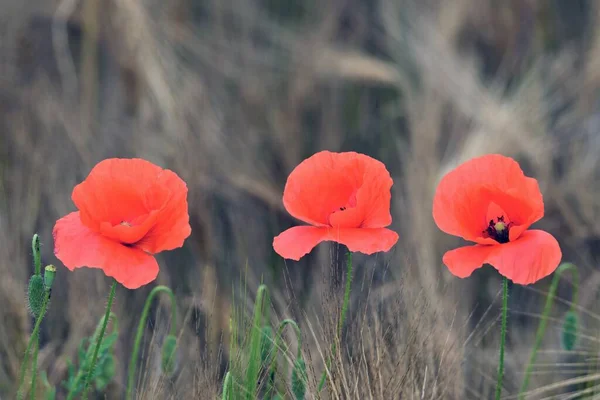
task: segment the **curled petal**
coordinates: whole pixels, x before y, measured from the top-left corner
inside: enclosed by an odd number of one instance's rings
[[[559,245],[556,239],[547,232],[539,230],[527,230],[521,234],[518,240],[497,246],[492,246],[493,250],[485,261],[497,269],[499,273],[517,284],[526,285],[534,283],[549,275],[557,269],[562,257],[562,253]]]
[[[327,235],[327,240],[334,241],[346,245],[351,252],[360,252],[369,255],[378,252],[387,252],[395,245],[398,239],[398,234],[390,229],[384,228],[352,228],[342,229],[330,228]]]
[[[168,198],[169,194],[167,190],[156,190],[155,184],[158,176],[163,170],[159,167],[143,159],[120,159],[115,158],[104,160],[97,164],[90,172],[87,178],[74,188],[72,196],[73,201],[81,213],[81,219],[84,224],[99,233],[103,223],[112,226],[118,226],[124,222],[130,225],[142,225],[144,218],[151,210],[160,208]],[[152,195],[149,199],[145,194],[153,188]]]
[[[159,216],[159,211],[155,210],[138,218],[139,223],[133,222],[130,223],[125,221],[124,222],[114,226],[108,222],[104,222],[100,223],[100,228],[99,233],[103,236],[121,243],[130,244],[135,244],[144,238],[157,221]]]
[[[102,269],[107,276],[112,277],[124,286],[130,289],[135,289],[151,282],[155,279],[159,271],[159,267],[154,257],[137,248],[129,247],[104,237],[92,230],[82,223],[79,212],[73,212],[58,220],[53,230],[56,257],[60,259],[67,268],[71,270],[78,268],[85,267]]]
[[[283,201],[286,208],[291,215],[303,221],[316,226],[332,226],[342,228],[354,228],[363,227],[374,228],[388,226],[391,222],[390,205],[392,180],[383,163],[363,154],[352,152],[337,153],[326,151],[322,151],[306,159],[295,168],[288,178],[284,192]]]
[[[467,246],[459,248],[446,252],[443,257],[443,262],[452,274],[460,278],[465,278],[470,276],[473,272],[473,271],[482,267],[491,252],[497,246],[475,245],[473,246]]]
[[[515,239],[534,222],[540,219],[544,213],[543,199],[536,180],[525,176],[518,163],[511,158],[496,154],[492,154],[472,159],[460,165],[442,178],[435,193],[433,207],[433,217],[439,228],[444,232],[483,244],[489,242],[482,237],[482,233],[489,224],[488,211],[492,203],[497,209],[502,209],[513,224],[511,231],[511,240]]]
[[[327,228],[308,226],[299,226],[288,229],[273,239],[273,246],[275,251],[284,258],[298,261],[301,257],[307,254],[318,244],[324,240],[326,240],[327,234]]]
[[[183,180],[173,172],[165,169],[160,176],[157,186],[167,188],[170,194],[169,198],[163,207],[159,211],[155,222],[143,239],[136,243],[136,247],[153,254],[181,247],[186,239],[191,233],[191,228],[189,222],[187,195],[188,191],[187,186]]]
[[[562,255],[559,245],[555,238],[548,233],[540,230],[527,230],[514,242],[492,245],[479,245],[463,247],[449,251],[443,256],[443,262],[455,276],[462,278],[470,276],[472,272],[487,263],[497,269],[499,273],[517,284],[525,285],[534,283],[552,273],[559,265]]]

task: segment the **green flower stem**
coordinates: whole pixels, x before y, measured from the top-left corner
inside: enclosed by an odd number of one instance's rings
[[[505,345],[507,325],[508,297],[508,280],[505,276],[503,279],[503,297],[502,312],[501,333],[501,337],[499,359],[498,369],[496,390],[495,395],[496,400],[499,400],[501,397],[503,376],[504,374],[504,361]]]
[[[129,400],[133,398],[133,392],[135,380],[136,367],[141,343],[150,309],[153,300],[156,295],[161,292],[165,292],[169,295],[171,303],[171,324],[170,331],[172,335],[176,335],[176,320],[177,308],[174,293],[166,286],[161,285],[156,287],[151,291],[146,300],[135,338],[133,350],[128,369],[128,377],[127,394],[126,398]]]
[[[338,326],[338,334],[341,339],[342,331],[344,325],[350,298],[351,288],[353,277],[352,257],[352,253],[348,250],[346,258],[347,271],[346,276],[346,281],[344,297],[342,306],[341,315]]]
[[[343,302],[342,306],[340,319],[338,325],[338,336],[341,341],[343,325],[344,326],[346,315],[349,304],[350,295],[353,276],[352,257],[352,253],[348,250],[346,257],[346,265],[347,269],[346,274],[346,282]],[[322,390],[324,386],[327,374],[327,370],[330,368],[331,362],[331,358],[328,358],[326,364],[326,368],[323,372],[318,387],[318,393]],[[334,342],[332,346],[332,353],[336,352],[336,343]]]
[[[536,359],[537,353],[544,337],[548,321],[548,317],[552,307],[560,279],[563,273],[567,271],[571,272],[573,280],[573,291],[570,311],[575,311],[577,306],[578,298],[579,276],[577,268],[573,263],[564,263],[559,266],[554,274],[553,278],[546,300],[540,323],[537,330],[535,340],[526,369],[522,385],[519,392],[519,400],[524,399],[524,393],[527,389],[530,380],[530,376]]]
[[[37,348],[39,332],[42,320],[45,315],[46,311],[49,301],[50,293],[48,292],[45,297],[42,306],[40,313],[36,321],[32,334],[28,343],[22,363],[20,371],[19,385],[17,393],[17,400],[23,400],[23,386],[25,378],[26,367],[33,344],[35,343]]]
[[[107,325],[110,318],[111,310],[116,290],[117,283],[114,279],[112,283],[105,314],[103,322],[102,327],[98,336],[94,352],[91,361],[89,370],[86,377],[83,392],[83,399],[86,400],[87,396],[88,389],[94,372],[98,355]]]
[[[33,352],[32,361],[32,374],[30,392],[30,396],[31,400],[35,400],[36,394],[37,367],[38,354],[39,350],[39,334],[38,334],[35,340],[34,348]]]

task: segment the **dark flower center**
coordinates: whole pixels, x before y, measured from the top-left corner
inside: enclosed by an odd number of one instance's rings
[[[499,243],[505,243],[509,242],[509,233],[510,223],[507,224],[504,219],[504,215],[499,217],[497,217],[496,221],[492,220],[489,221],[489,224],[485,231],[483,232],[485,237],[489,237],[495,240]]]

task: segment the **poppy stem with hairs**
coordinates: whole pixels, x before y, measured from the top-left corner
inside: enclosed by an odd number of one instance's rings
[[[505,347],[507,324],[508,298],[508,279],[505,277],[503,277],[503,294],[501,330],[501,337],[498,370],[496,391],[495,396],[496,400],[499,400],[501,397],[503,376],[504,374],[504,359]]]
[[[39,349],[39,332],[35,340],[33,353],[32,360],[32,374],[30,392],[30,396],[31,400],[35,400],[36,396],[36,392],[37,370],[38,357]]]
[[[349,301],[353,276],[352,261],[352,254],[349,250],[346,255],[346,264],[347,268],[346,275],[346,282],[344,296],[338,328],[338,336],[341,338],[343,326],[345,322],[346,315],[349,303]]]
[[[47,292],[43,302],[42,307],[36,321],[32,334],[28,343],[22,363],[20,372],[19,385],[17,393],[17,399],[23,399],[23,385],[25,378],[26,367],[28,362],[31,349],[34,344],[37,346],[39,334],[41,323],[46,312],[47,307],[49,303],[50,294],[51,293]]]
[[[352,254],[349,250],[346,255],[346,265],[347,269],[346,274],[346,281],[345,288],[344,297],[342,305],[340,319],[338,325],[338,337],[341,341],[342,332],[345,321],[347,311],[349,303],[353,275],[352,258]],[[322,389],[326,380],[327,372],[330,368],[331,360],[332,359],[328,358],[326,364],[326,368],[321,377],[318,387],[319,393]],[[336,343],[334,342],[332,346],[332,353],[336,352]]]
[[[87,394],[88,390],[94,371],[96,364],[99,351],[103,338],[105,332],[107,327],[116,290],[117,282],[116,280],[113,280],[107,304],[104,318],[102,326],[97,339],[96,344],[92,358],[90,363],[90,367],[85,380],[82,399],[87,400]]]
[[[171,303],[171,323],[170,334],[175,336],[176,330],[176,317],[177,311],[175,297],[170,288],[161,285],[154,288],[147,297],[141,317],[139,322],[134,344],[133,350],[128,369],[128,381],[126,398],[129,400],[133,398],[133,390],[134,386],[137,361],[141,342],[152,302],[152,301],[157,294],[163,291],[169,295]]]

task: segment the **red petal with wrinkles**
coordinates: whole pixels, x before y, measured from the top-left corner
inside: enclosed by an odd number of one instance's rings
[[[367,227],[374,228],[388,226],[391,222],[390,205],[392,180],[384,164],[368,156],[353,152],[337,153],[322,151],[305,160],[294,169],[288,178],[284,192],[283,201],[286,208],[291,215],[307,223],[318,226],[333,226],[349,228]]]
[[[468,246],[449,251],[443,256],[443,262],[455,276],[462,278],[470,276],[472,272],[487,263],[497,269],[499,273],[517,284],[526,285],[533,283],[547,276],[556,270],[562,258],[562,253],[558,243],[554,237],[548,233],[540,230],[527,230],[515,241],[493,246],[481,245]]]
[[[369,255],[378,252],[387,252],[395,245],[399,237],[397,233],[387,228],[330,228],[328,232],[327,239],[333,241],[346,245],[351,252],[359,252]]]
[[[327,228],[308,226],[298,226],[289,229],[274,238],[273,245],[274,250],[282,257],[288,259],[292,259],[297,261],[303,256],[307,254],[319,243],[326,239],[327,235]]]
[[[539,230],[526,230],[516,241],[493,247],[494,251],[489,255],[486,261],[497,269],[499,273],[517,284],[525,285],[533,283],[544,278],[556,270],[562,258],[562,253],[559,245],[556,239],[547,232]]]
[[[276,252],[286,258],[298,260],[323,240],[328,240],[346,244],[351,251],[358,251],[369,254],[379,251],[387,251],[396,243],[398,235],[394,232],[384,228],[392,223],[390,210],[392,179],[384,164],[366,155],[353,152],[337,153],[322,151],[305,160],[294,169],[288,178],[284,192],[283,201],[285,207],[291,215],[314,226],[292,228],[275,238],[273,245]]]
[[[129,247],[112,240],[106,238],[90,229],[82,223],[79,212],[73,212],[57,221],[53,231],[55,247],[54,251],[56,255],[68,269],[72,270],[83,267],[96,268],[101,269],[107,276],[112,277],[124,286],[130,289],[135,289],[153,281],[159,272],[159,267],[154,257],[137,248]]]
[[[75,187],[72,197],[81,214],[81,220],[88,227],[105,237],[122,243],[131,244],[150,253],[155,253],[180,247],[191,232],[189,221],[186,184],[172,171],[163,169],[147,161],[140,159],[108,159],[101,162],[94,167],[85,181]]]
[[[504,211],[506,217],[512,222],[510,237],[513,241],[533,223],[542,218],[544,213],[543,199],[536,180],[525,176],[517,162],[511,158],[495,154],[491,154],[472,159],[462,164],[444,176],[437,187],[433,204],[433,217],[439,228],[446,233],[462,237],[467,240],[483,244],[491,242],[483,237],[482,232],[487,228],[489,221],[488,211],[491,205]]]

